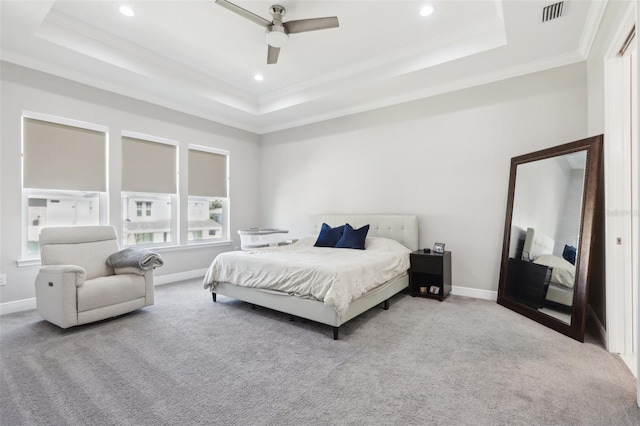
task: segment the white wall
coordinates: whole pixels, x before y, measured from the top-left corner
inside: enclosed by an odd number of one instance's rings
[[[121,209],[120,204],[120,133],[124,130],[180,141],[180,169],[187,170],[187,143],[196,144],[230,151],[230,174],[231,230],[232,244],[215,248],[193,248],[161,252],[166,264],[156,271],[156,277],[206,268],[217,253],[240,246],[237,229],[258,225],[258,185],[260,153],[259,136],[122,96],[3,62],[1,66],[1,138],[0,174],[2,215],[0,219],[0,272],[7,274],[8,284],[0,289],[0,303],[32,298],[35,294],[33,284],[39,267],[18,267],[16,262],[21,256],[22,232],[20,131],[21,115],[23,110],[68,118],[109,127],[110,172],[109,185],[110,196],[109,215],[110,222],[118,227]],[[181,214],[186,217],[186,195],[181,201]],[[187,179],[180,179],[181,193],[186,194]],[[186,224],[182,231],[186,234]]]
[[[554,255],[562,256],[565,244],[578,248],[579,244],[580,226],[581,222],[582,198],[584,187],[584,169],[571,169],[567,192],[567,196],[565,200],[557,232],[555,236],[556,245]]]
[[[511,157],[587,137],[586,82],[586,65],[582,63],[409,103],[270,134],[263,136],[261,160],[261,225],[288,228],[292,235],[307,235],[308,216],[320,213],[383,213],[416,214],[420,216],[420,246],[432,247],[434,242],[444,242],[453,253],[453,285],[497,292],[504,226],[510,161]]]
[[[567,196],[570,178],[570,171],[568,162],[562,157],[554,157],[518,165],[516,183],[514,193],[514,202],[512,218],[512,226],[520,228],[525,232],[530,227],[535,229],[560,243],[556,238],[565,201]],[[581,210],[576,210],[576,215],[580,214]]]

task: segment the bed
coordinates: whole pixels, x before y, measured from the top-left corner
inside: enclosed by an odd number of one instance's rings
[[[552,254],[556,242],[550,237],[539,231],[533,228],[527,228],[526,235],[522,252],[522,260],[532,262],[535,264],[545,266],[549,268],[551,272],[548,286],[544,297],[543,304],[549,304],[556,307],[570,308],[573,303],[573,290],[575,282],[575,265],[564,258]]]
[[[204,287],[211,291],[214,303],[217,295],[222,295],[327,325],[333,327],[333,339],[338,340],[340,326],[360,314],[382,303],[385,310],[389,307],[388,299],[408,286],[409,253],[418,249],[418,216],[402,215],[318,215],[311,218],[310,237],[302,238],[291,245],[247,251],[226,252],[217,256],[210,265],[203,283]],[[337,227],[348,223],[356,229],[369,224],[365,250],[312,247],[324,222],[331,227]],[[334,266],[332,262],[343,257],[335,276],[335,281],[331,290],[302,290],[300,284],[303,278],[323,273],[328,274]],[[385,275],[374,277],[367,272],[370,268],[349,267],[350,261],[347,257],[356,257],[358,262],[369,254],[384,264]],[[321,253],[320,259],[312,260],[310,268],[304,269],[302,263],[309,252]],[[386,259],[385,251],[389,251],[394,256],[401,250],[401,257],[393,261]],[[356,288],[346,299],[340,286]],[[281,279],[272,279],[278,271],[280,267]],[[278,290],[279,281],[286,286]],[[301,258],[297,251],[305,252]]]

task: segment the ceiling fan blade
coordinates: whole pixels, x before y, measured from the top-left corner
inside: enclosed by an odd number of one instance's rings
[[[231,11],[264,27],[269,28],[273,23],[249,11],[226,0],[216,0],[215,3]]]
[[[280,50],[280,48],[271,46],[272,45],[268,45],[267,65],[268,64],[275,64],[277,63]]]
[[[298,33],[333,28],[339,27],[339,22],[337,17],[326,17],[324,18],[317,18],[298,20],[290,21],[283,23],[287,33]]]

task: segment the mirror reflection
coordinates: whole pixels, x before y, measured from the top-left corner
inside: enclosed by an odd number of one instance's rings
[[[519,164],[516,170],[506,283],[504,289],[506,296],[517,303],[570,325],[572,320],[574,291],[580,234],[585,171],[587,157],[586,150]]]

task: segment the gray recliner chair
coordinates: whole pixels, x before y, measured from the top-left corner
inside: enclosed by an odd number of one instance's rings
[[[42,228],[39,241],[42,265],[35,282],[37,311],[44,319],[62,328],[66,328],[121,315],[154,304],[153,269],[142,269],[131,267],[120,270],[112,268],[106,262],[110,255],[120,251],[114,226],[81,226],[79,227],[58,227]]]

